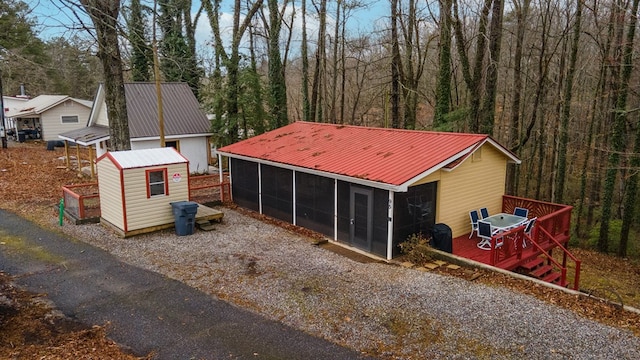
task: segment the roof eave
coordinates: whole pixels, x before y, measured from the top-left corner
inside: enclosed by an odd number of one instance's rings
[[[441,169],[448,164],[462,156],[464,156],[473,151],[477,147],[477,143],[472,146],[470,146],[444,160],[432,167],[417,175],[406,181],[400,185],[402,191],[407,191],[409,186],[410,186],[419,180],[424,178],[432,174]]]
[[[318,170],[287,164],[246,156],[220,151],[216,151],[215,154],[258,163],[287,169],[299,172],[302,172],[325,177],[344,181],[370,187],[397,192],[403,192],[407,191],[405,187],[397,185],[380,182],[339,174]]]
[[[214,134],[212,133],[198,133],[196,134],[187,134],[167,135],[166,134],[165,139],[174,139],[191,138],[200,137],[211,136]],[[135,142],[136,141],[143,141],[158,140],[161,138],[158,136],[148,136],[146,137],[131,137],[131,141]]]
[[[505,154],[511,162],[517,164],[521,164],[521,160],[512,152],[500,144],[491,137],[489,135],[487,138],[481,145],[485,143],[485,142],[489,142],[491,144],[496,148]]]
[[[110,136],[108,135],[104,137],[97,138],[86,142],[78,139],[74,139],[66,136],[58,135],[60,139],[73,142],[83,146],[91,146],[110,139]]]

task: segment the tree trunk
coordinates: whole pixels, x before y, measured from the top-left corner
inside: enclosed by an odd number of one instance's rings
[[[82,5],[90,16],[95,27],[98,41],[98,54],[103,66],[105,80],[104,84],[110,135],[109,150],[114,151],[127,150],[131,149],[128,119],[124,87],[122,63],[119,44],[117,20],[120,8],[120,0],[81,0]]]
[[[400,112],[400,81],[402,77],[401,71],[402,67],[402,63],[400,55],[398,27],[398,0],[391,0],[391,35],[392,49],[391,72],[391,96],[390,94],[391,102],[391,128],[401,128],[400,119],[401,119]]]
[[[218,19],[218,13],[220,4],[220,0],[214,0],[214,6],[211,5],[211,0],[203,0],[203,6],[208,14],[214,38],[216,53],[221,55],[223,59],[223,64],[226,65],[227,71],[226,95],[224,99],[226,107],[226,128],[227,136],[226,143],[233,143],[238,140],[239,130],[239,100],[238,98],[240,93],[239,84],[239,70],[240,58],[239,49],[241,40],[243,35],[257,11],[262,7],[263,0],[257,0],[251,7],[246,14],[242,23],[240,22],[241,14],[241,0],[234,0],[234,12],[231,49],[231,54],[228,56],[223,46]]]
[[[485,92],[484,99],[480,113],[479,120],[479,132],[491,135],[493,135],[493,130],[495,118],[495,105],[497,89],[498,73],[498,68],[500,57],[500,53],[502,38],[503,8],[504,0],[494,0],[491,13],[491,26],[489,32],[489,61],[485,85]]]
[[[509,137],[507,144],[512,149],[520,137],[521,94],[523,90],[521,68],[522,70],[523,45],[529,10],[530,0],[523,0],[522,5],[515,1],[513,2],[517,19],[516,44],[514,59],[513,87],[512,108],[512,113]],[[517,194],[517,180],[518,168],[514,165],[509,165],[507,169],[507,193],[513,195]]]
[[[338,66],[339,60],[338,58],[339,42],[338,40],[340,31],[341,13],[342,0],[337,0],[336,5],[336,17],[334,31],[333,48],[333,52],[332,57],[333,67],[331,97],[331,101],[330,105],[331,111],[330,119],[331,123],[337,123],[337,107],[338,77]]]
[[[312,121],[311,114],[310,104],[309,99],[309,72],[308,49],[308,44],[306,20],[306,0],[301,0],[302,5],[302,40],[301,47],[302,69],[302,97],[303,119],[305,121]]]
[[[614,194],[620,160],[620,153],[624,150],[625,146],[624,139],[626,135],[626,130],[625,126],[626,118],[626,104],[628,93],[628,84],[631,68],[631,66],[628,66],[629,75],[626,74],[627,68],[622,69],[621,75],[616,74],[612,75],[613,79],[611,94],[615,96],[615,102],[612,111],[611,118],[612,134],[610,140],[610,150],[607,161],[607,167],[602,199],[603,198],[600,230],[597,244],[598,250],[605,253],[609,251],[609,224],[611,220]],[[627,9],[623,8],[618,8],[619,14],[615,19],[619,22],[618,32],[616,36],[617,48],[625,50],[622,34],[624,26],[625,13]],[[617,66],[612,67],[614,71],[621,69],[623,60],[618,57]],[[635,28],[630,26],[629,33],[632,39],[635,32]],[[634,0],[634,6],[637,6],[637,0]]]
[[[451,96],[451,24],[452,20],[451,15],[452,0],[440,0],[440,17],[439,56],[439,62],[438,75],[436,89],[436,103],[434,111],[434,122],[433,127],[437,129],[445,125],[446,121],[445,117],[451,108],[450,102]]]
[[[327,0],[321,0],[321,3],[319,13],[319,27],[317,45],[315,57],[315,61],[314,74],[312,84],[312,90],[310,112],[310,121],[322,122],[323,117],[321,109],[323,82],[324,72],[321,71],[324,64],[326,24],[326,6]]]
[[[286,83],[283,70],[279,43],[282,20],[278,6],[278,0],[268,0],[269,14],[269,83],[270,93],[271,129],[278,128],[288,123],[287,112]]]
[[[634,218],[635,206],[638,182],[638,172],[637,170],[640,165],[640,156],[638,156],[640,149],[640,122],[636,122],[636,136],[631,163],[631,168],[634,169],[632,174],[628,181],[627,190],[624,200],[624,212],[619,245],[617,253],[619,257],[626,257],[627,251],[630,228]],[[636,27],[637,27],[637,16],[639,0],[634,0],[628,26],[626,41],[623,48],[624,56],[623,60],[622,85],[617,104],[616,115],[616,127],[618,121],[623,123],[621,128],[623,128],[627,120],[627,99],[629,91],[629,83],[631,78],[633,66],[633,50]]]
[[[582,9],[582,0],[576,0],[576,11],[573,32],[573,39],[570,52],[569,66],[567,76],[567,80],[565,84],[564,95],[559,132],[558,171],[556,178],[556,193],[555,200],[561,204],[564,200],[564,192],[566,172],[566,167],[569,120],[571,113],[571,105],[573,90],[573,83],[576,70],[577,54],[579,46],[581,29]]]

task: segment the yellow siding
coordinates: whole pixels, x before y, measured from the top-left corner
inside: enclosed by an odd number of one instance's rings
[[[54,140],[59,140],[58,134],[82,128],[86,126],[91,109],[81,104],[71,100],[70,100],[42,113],[41,117],[42,135],[43,140],[47,141]],[[62,115],[69,116],[78,116],[78,123],[62,123]]]
[[[120,183],[120,172],[108,158],[105,158],[98,162],[98,168],[99,178],[98,183],[99,187],[100,201],[101,217],[105,220],[124,231],[124,217],[122,199],[122,195]]]
[[[490,144],[485,144],[481,149],[481,160],[476,160],[470,156],[465,161],[452,171],[445,171],[441,170],[415,183],[414,185],[430,182],[437,181],[436,218],[436,223],[444,223],[451,227],[453,238],[470,232],[470,226],[469,211],[483,207],[487,207],[490,214],[500,212],[502,208],[502,199],[505,189],[507,158]]]
[[[124,172],[124,181],[125,191],[128,231],[160,225],[174,222],[174,218],[170,202],[180,201],[184,201],[188,200],[188,174],[187,163],[173,165],[134,169],[126,169]],[[169,192],[169,196],[158,196],[147,198],[146,170],[153,169],[161,169],[166,167],[167,169]],[[171,176],[175,173],[180,173],[182,177],[181,182],[174,182]]]

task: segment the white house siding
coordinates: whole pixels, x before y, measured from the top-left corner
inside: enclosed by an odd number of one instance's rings
[[[9,110],[4,113],[17,111],[23,107],[24,103],[29,100],[25,98],[20,98],[3,96],[3,100],[4,108]],[[13,118],[5,117],[6,125],[6,130],[13,129],[16,127],[15,121]]]
[[[58,140],[58,134],[78,129],[85,127],[91,110],[90,108],[71,100],[69,100],[57,106],[42,113],[40,121],[41,123],[42,139],[46,141],[51,140]],[[78,116],[78,123],[62,123],[62,115],[67,116]]]
[[[116,227],[124,230],[124,216],[121,181],[119,169],[107,158],[103,158],[97,165],[98,171],[100,175],[98,183],[99,188],[101,217]]]
[[[207,152],[209,148],[206,136],[198,136],[196,137],[183,137],[185,138],[168,137],[164,140],[169,141],[179,141],[179,150],[182,155],[189,160],[189,173],[206,173],[208,170],[208,165]],[[143,149],[156,148],[160,147],[160,143],[159,139],[145,140],[140,140],[132,139],[131,144],[132,150]]]
[[[188,178],[187,167],[185,163],[178,164],[131,169],[124,169],[124,181],[123,181],[125,197],[127,202],[126,206],[127,230],[131,231],[175,222],[170,202],[185,201],[189,200],[188,187]],[[159,170],[167,167],[167,172],[169,191],[169,195],[147,198],[146,170]],[[181,180],[178,182],[173,181],[172,174],[180,174]]]
[[[107,113],[106,105],[104,101],[100,101],[100,105],[101,104],[99,109],[97,109],[97,116],[95,121],[95,125],[109,126],[109,123]]]

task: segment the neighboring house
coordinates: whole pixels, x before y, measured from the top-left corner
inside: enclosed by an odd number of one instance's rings
[[[172,148],[156,148],[139,150],[108,152],[97,160],[98,171],[100,175],[98,183],[100,199],[101,222],[109,226],[125,237],[155,230],[169,226],[173,226],[174,220],[171,203],[177,201],[185,201],[189,199],[188,160]]]
[[[8,136],[15,136],[15,122],[14,118],[8,117],[8,113],[15,113],[30,99],[25,96],[3,96],[3,103],[5,118],[5,123],[0,125],[5,127]]]
[[[189,173],[207,173],[211,155],[210,149],[211,124],[200,108],[198,101],[186,83],[161,83],[164,126],[165,146],[175,148],[189,160]],[[124,83],[131,144],[131,150],[154,148],[160,147],[160,136],[157,101],[157,95],[155,83]],[[83,146],[95,146],[98,158],[107,152],[109,136],[109,123],[105,98],[104,86],[101,84],[98,89],[95,101],[85,128],[60,134],[59,138],[76,143]]]
[[[398,254],[398,245],[406,240],[409,235],[420,232],[428,234],[435,223],[445,223],[451,228],[454,237],[469,233],[469,210],[484,207],[497,214],[502,208],[502,196],[505,192],[507,163],[521,163],[516,156],[487,135],[418,131],[300,122],[296,122],[264,134],[218,149],[218,157],[228,156],[233,201],[241,206],[321,233],[343,244],[390,259]]]
[[[23,132],[32,138],[40,138],[46,141],[54,140],[58,140],[58,134],[84,127],[85,121],[89,115],[92,105],[91,101],[77,99],[64,95],[41,95],[23,103],[17,108],[8,112],[6,116],[13,119],[13,130],[18,133]]]

